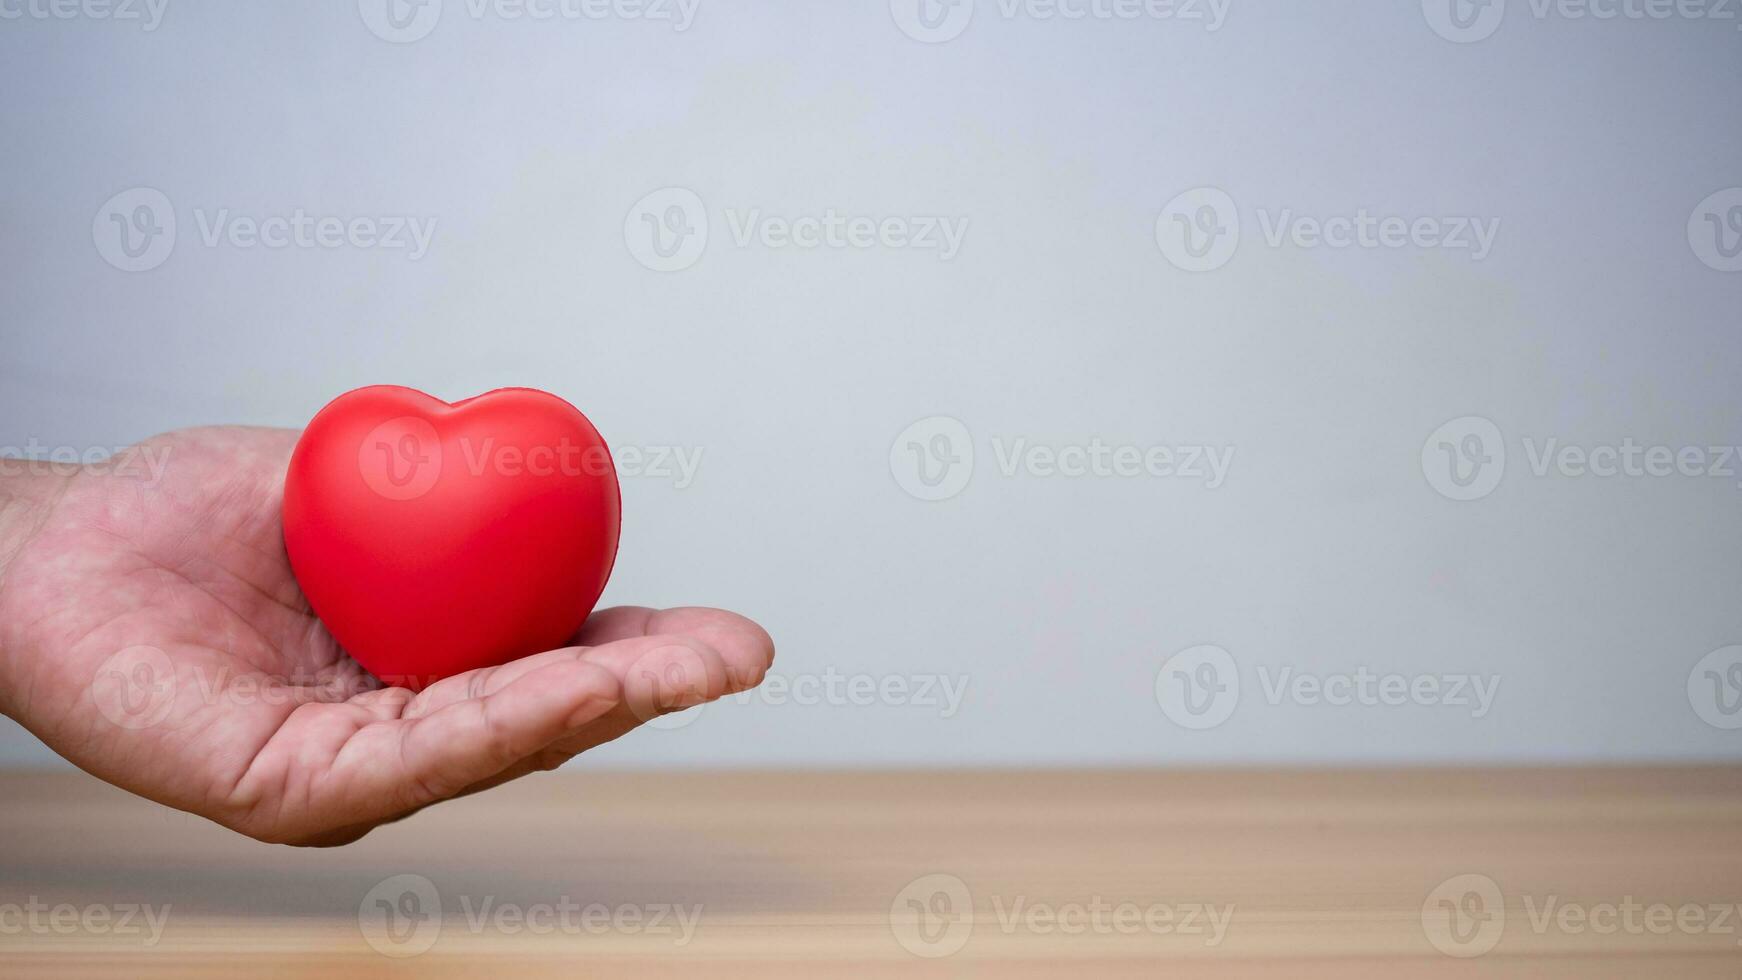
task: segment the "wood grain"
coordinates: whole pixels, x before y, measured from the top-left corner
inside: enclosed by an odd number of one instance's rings
[[[631,774],[570,772],[539,777],[428,811],[346,848],[322,851],[263,846],[75,774],[0,774],[0,975],[156,977],[309,976],[905,976],[1610,977],[1742,977],[1742,767],[1527,770]],[[389,887],[407,943],[394,942],[378,884],[400,874],[428,879],[440,913]],[[157,940],[117,921],[132,906],[166,909]],[[1490,907],[1465,883],[1434,891],[1464,874],[1492,879],[1501,899]],[[930,886],[960,881],[957,906]],[[1454,936],[1445,896],[1467,930]],[[1210,929],[1209,908],[1226,914],[1220,931]]]

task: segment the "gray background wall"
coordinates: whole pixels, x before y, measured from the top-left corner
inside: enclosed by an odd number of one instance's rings
[[[547,387],[581,406],[614,445],[701,452],[692,482],[652,473],[626,478],[623,549],[607,602],[728,605],[760,618],[779,640],[778,687],[673,719],[590,757],[608,765],[887,765],[1742,759],[1741,669],[1742,509],[1742,474],[1601,477],[1532,459],[1545,445],[1719,447],[1742,444],[1742,273],[1725,253],[1742,235],[1742,11],[1607,20],[1516,0],[1487,8],[1461,33],[1441,3],[1231,2],[1219,24],[1168,17],[1045,19],[1035,5],[942,8],[933,33],[910,0],[771,4],[699,2],[687,27],[645,16],[523,18],[466,0],[410,8],[396,31],[380,3],[246,4],[169,0],[155,23],[5,0],[0,33],[0,449],[116,447],[161,430],[216,421],[295,426],[348,387],[394,381],[454,399],[510,383]],[[826,216],[943,217],[965,232],[954,255],[923,247],[772,247],[734,234],[748,218]],[[1154,475],[1066,477],[1000,462],[1013,444],[1233,448],[1225,481]],[[240,247],[230,221],[295,214],[416,220],[431,233],[425,253],[383,247]],[[1316,246],[1293,221],[1366,213],[1454,233],[1464,217],[1494,231],[1490,245]],[[1429,686],[1405,704],[1324,704],[1277,686],[1280,677],[1346,678],[1363,670]],[[166,203],[177,233],[131,273],[108,212]],[[685,269],[659,272],[642,211],[662,221],[673,202],[693,230]],[[1226,230],[1198,272],[1173,215]],[[53,756],[8,724],[0,762],[53,764]],[[1487,711],[1445,696],[1472,675],[1490,687]],[[1472,487],[1448,479],[1446,442]]]

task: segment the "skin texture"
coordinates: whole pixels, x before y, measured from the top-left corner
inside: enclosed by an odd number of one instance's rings
[[[566,647],[448,678],[418,693],[382,685],[346,656],[309,609],[286,562],[279,516],[284,472],[298,433],[290,430],[224,427],[186,430],[154,438],[105,466],[33,466],[12,461],[0,477],[0,708],[63,756],[99,778],[263,841],[316,846],[342,845],[431,804],[557,766],[662,714],[760,684],[773,658],[772,640],[756,623],[722,609],[622,607],[595,612]],[[151,710],[132,717],[115,709],[124,676],[148,679]],[[154,480],[148,460],[163,464]]]

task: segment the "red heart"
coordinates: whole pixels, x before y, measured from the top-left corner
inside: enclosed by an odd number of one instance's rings
[[[292,570],[314,610],[343,648],[377,678],[417,690],[438,679],[566,644],[597,603],[612,569],[619,537],[620,493],[608,447],[585,416],[557,396],[527,388],[500,389],[450,405],[414,389],[373,385],[343,394],[325,407],[303,431],[289,463],[283,502],[284,537]]]

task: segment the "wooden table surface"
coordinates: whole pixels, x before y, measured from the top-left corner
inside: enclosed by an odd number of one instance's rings
[[[306,850],[260,845],[75,774],[0,774],[0,976],[831,977],[835,976],[1742,977],[1742,767],[1583,770],[552,774],[433,809],[344,849]]]

